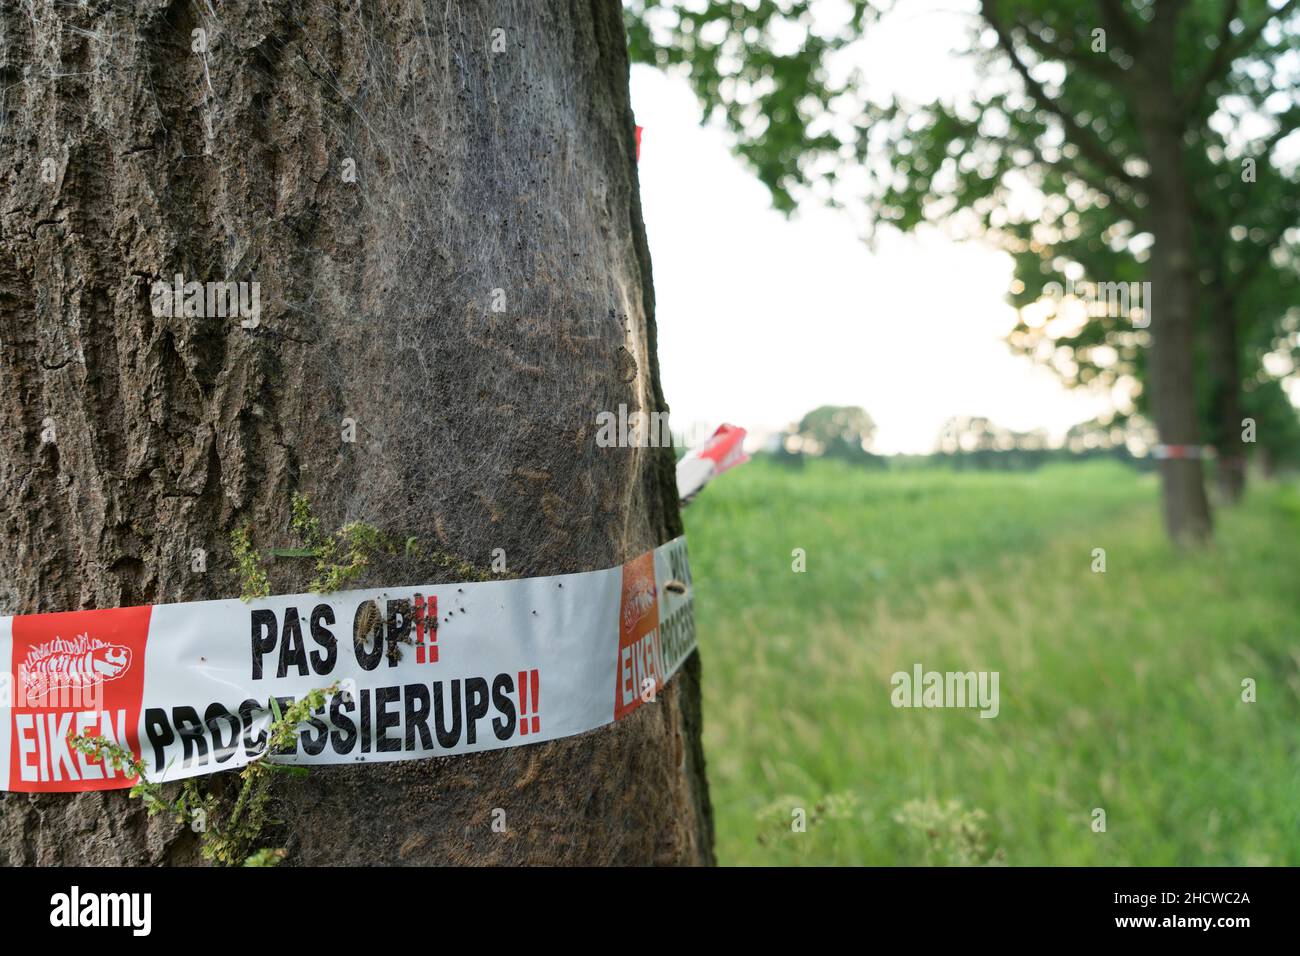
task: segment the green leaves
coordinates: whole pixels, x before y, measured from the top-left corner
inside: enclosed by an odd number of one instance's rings
[[[831,80],[830,59],[857,39],[861,25],[873,15],[874,6],[858,0],[848,5],[848,18],[829,26],[813,18],[813,3],[802,0],[760,0],[756,3],[712,2],[703,5],[644,0],[630,0],[624,6],[631,59],[684,73],[705,107],[706,118],[717,115],[736,136],[736,149],[771,193],[774,206],[787,214],[796,207],[799,192],[812,181],[820,159],[836,160],[848,143],[830,131],[817,128],[836,98],[851,93],[850,82]]]
[[[203,857],[220,865],[275,866],[285,855],[284,849],[252,849],[270,822],[266,813],[271,795],[271,782],[278,771],[305,776],[307,768],[269,763],[266,756],[289,749],[300,727],[324,707],[329,697],[340,691],[337,683],[326,688],[316,688],[284,708],[274,696],[268,701],[273,718],[267,734],[267,746],[238,773],[239,786],[232,801],[224,800],[220,783],[208,790],[196,777],[182,781],[178,794],[172,799],[164,785],[146,780],[144,764],[131,751],[105,737],[69,736],[69,746],[93,759],[103,761],[138,778],[129,792],[131,797],[142,800],[150,816],[162,813],[171,815],[177,824],[187,826],[199,834]]]

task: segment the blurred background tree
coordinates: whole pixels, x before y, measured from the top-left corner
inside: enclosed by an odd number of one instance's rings
[[[795,430],[801,453],[819,455],[856,462],[861,462],[872,457],[869,450],[876,431],[875,423],[868,413],[860,407],[823,405],[809,412],[803,417]]]

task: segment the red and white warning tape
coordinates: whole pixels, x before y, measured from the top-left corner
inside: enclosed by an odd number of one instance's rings
[[[292,751],[267,758],[281,764],[328,764],[399,760],[504,748],[579,734],[623,718],[654,698],[696,645],[685,538],[678,538],[621,566],[592,572],[526,579],[310,594],[56,613],[0,618],[0,661],[9,662],[7,697],[0,708],[0,789],[29,792],[98,790],[128,787],[134,780],[69,746],[69,736],[102,736],[135,753],[152,781],[174,780],[239,767],[263,755],[274,711],[320,687],[342,686],[299,730]]]
[[[743,449],[743,440],[746,435],[745,429],[724,423],[706,441],[687,452],[677,464],[676,479],[680,499],[685,503],[694,497],[709,481],[726,471],[749,460]]]
[[[1159,460],[1167,460],[1198,459],[1212,457],[1213,449],[1208,446],[1168,444],[1158,444],[1153,447],[1153,457]]]

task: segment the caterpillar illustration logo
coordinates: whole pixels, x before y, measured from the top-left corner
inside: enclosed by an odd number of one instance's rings
[[[61,688],[84,689],[120,678],[130,667],[132,656],[130,648],[95,638],[84,632],[71,640],[58,637],[29,649],[21,670],[26,693],[33,699],[46,696],[50,692]]]
[[[656,605],[656,589],[653,583],[627,594],[623,609],[624,615],[623,627],[629,630]]]

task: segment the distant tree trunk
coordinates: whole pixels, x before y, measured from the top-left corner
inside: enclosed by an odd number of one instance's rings
[[[1246,484],[1245,447],[1241,436],[1243,415],[1242,392],[1236,305],[1225,291],[1215,289],[1215,309],[1210,319],[1209,338],[1209,366],[1212,384],[1213,441],[1217,451],[1216,472],[1221,501],[1229,505],[1237,503],[1243,496]]]
[[[328,528],[360,520],[486,569],[498,547],[515,575],[549,574],[614,566],[681,531],[670,449],[598,449],[594,414],[619,405],[661,411],[650,266],[639,206],[621,10],[616,0],[376,3],[128,0],[82,4],[35,0],[0,6],[0,189],[0,595],[9,614],[236,596],[228,532],[250,521],[258,548],[289,544],[290,496],[305,492]],[[277,840],[297,863],[711,863],[712,823],[701,746],[699,663],[695,655],[657,700],[616,725],[576,738],[478,755],[314,770],[281,786]],[[172,864],[196,860],[196,837],[118,793],[5,797],[0,805],[0,863]],[[240,318],[156,317],[149,306],[152,282],[184,279],[259,282],[260,325],[241,328]],[[428,559],[404,558],[371,568],[357,586],[448,580]],[[308,574],[284,562],[273,567],[275,591],[301,590]],[[207,549],[207,574],[190,571],[195,548]],[[507,832],[492,832],[493,808],[505,809]],[[356,444],[340,441],[344,418],[355,421]]]
[[[1168,445],[1199,446],[1193,351],[1196,288],[1190,191],[1184,164],[1182,119],[1175,105],[1178,100],[1173,84],[1174,37],[1177,12],[1174,4],[1160,4],[1157,8],[1140,59],[1138,106],[1150,164],[1150,226],[1154,239],[1151,262],[1153,295],[1150,362],[1153,410],[1160,441]],[[1212,526],[1201,459],[1172,457],[1160,462],[1165,526],[1171,538],[1181,543],[1210,538]]]
[[[1266,446],[1260,445],[1256,453],[1255,458],[1258,464],[1259,470],[1259,477],[1265,480],[1271,480],[1276,474],[1275,460],[1272,451]]]

